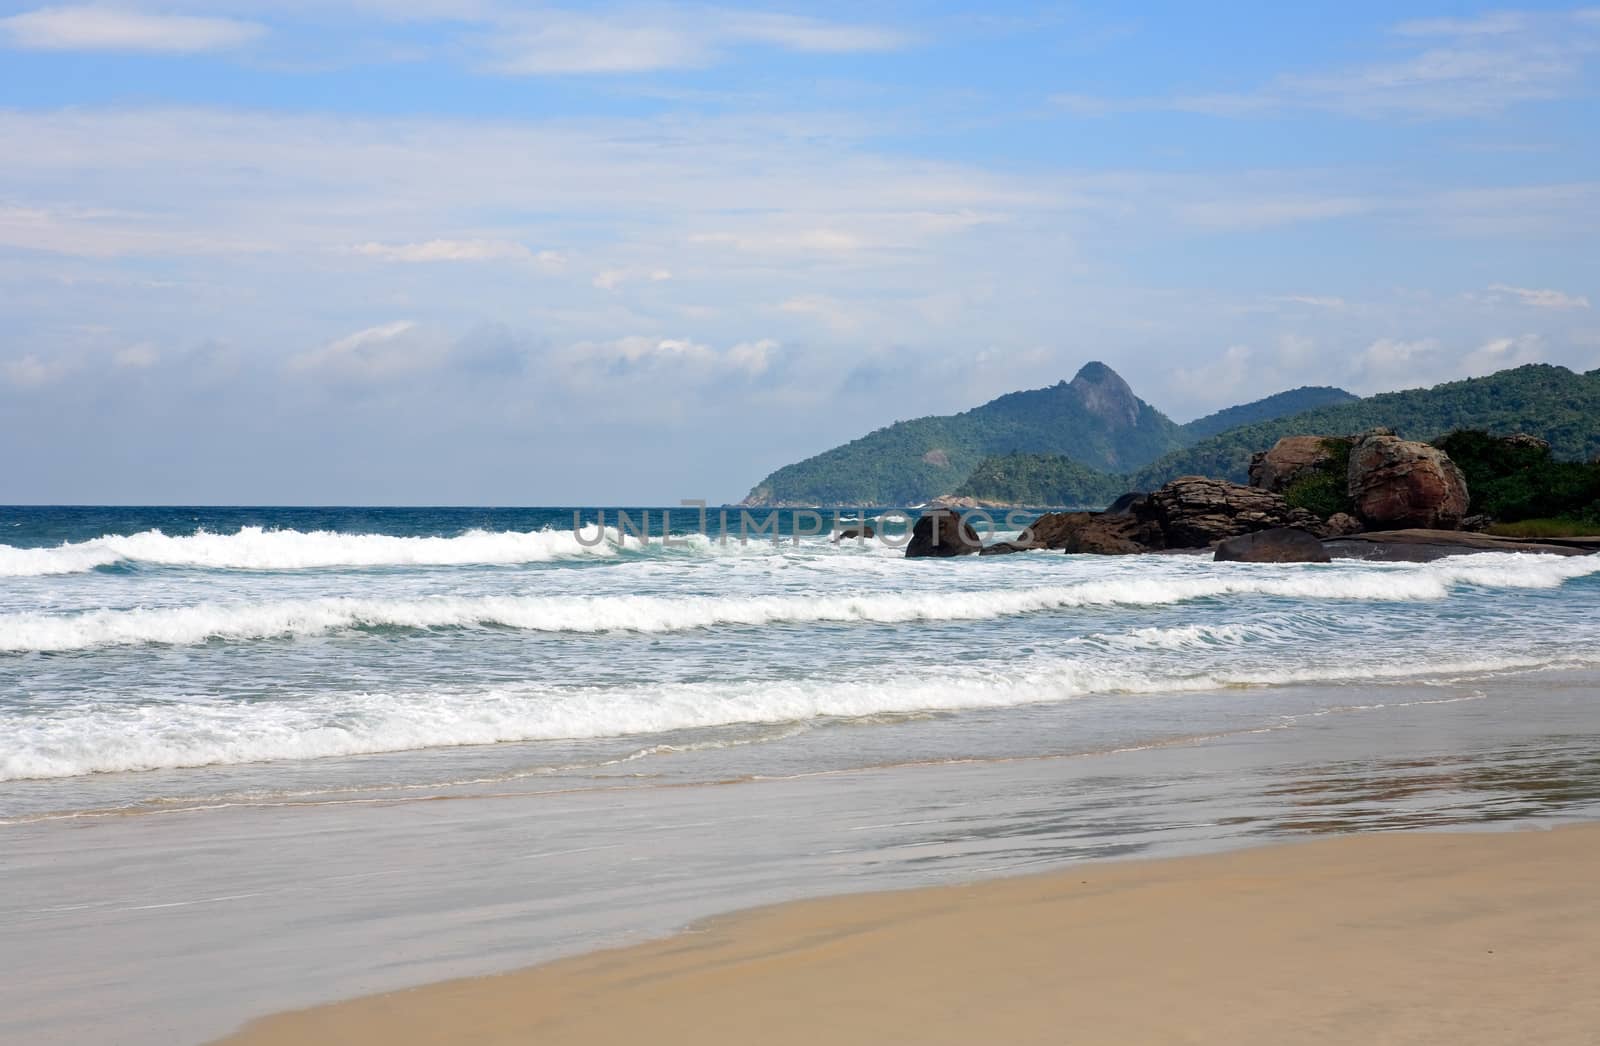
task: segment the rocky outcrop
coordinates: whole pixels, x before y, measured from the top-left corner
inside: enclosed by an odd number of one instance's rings
[[[1179,477],[1150,495],[1150,503],[1168,548],[1202,548],[1229,537],[1280,527],[1298,527],[1320,535],[1325,529],[1322,521],[1309,511],[1291,507],[1280,494],[1252,487],[1197,476]]]
[[[1297,480],[1310,474],[1326,469],[1335,463],[1337,454],[1347,454],[1352,440],[1346,439],[1301,435],[1283,437],[1277,441],[1271,449],[1255,454],[1250,463],[1248,473],[1250,486],[1274,492],[1281,493]]]
[[[928,507],[932,509],[973,509],[994,506],[971,497],[952,494],[945,494],[937,497],[928,502]]]
[[[1039,547],[1020,540],[1012,541],[997,542],[982,548],[979,552],[979,556],[990,556],[1003,555],[1034,550]]]
[[[1225,539],[1217,545],[1214,559],[1219,562],[1283,563],[1324,563],[1332,561],[1320,539],[1307,531],[1297,528],[1274,528]]]
[[[863,524],[862,526],[841,531],[834,539],[836,543],[841,541],[870,539],[876,537],[876,530],[869,524]]]
[[[1524,540],[1451,530],[1408,529],[1392,531],[1376,531],[1325,541],[1324,548],[1335,558],[1354,558],[1380,561],[1425,562],[1451,555],[1490,552],[1538,553],[1565,556],[1600,553],[1600,537]]]
[[[1348,466],[1347,490],[1361,519],[1369,526],[1379,528],[1454,529],[1467,513],[1469,500],[1465,477],[1444,452],[1427,444],[1402,440],[1389,434],[1362,437],[1351,453]]]
[[[1018,541],[1031,547],[1065,551],[1069,553],[1130,554],[1164,549],[1167,543],[1159,525],[1148,513],[1138,514],[1127,512],[1115,514],[1108,511],[1103,513],[1087,512],[1053,513],[1042,516],[1023,532]]]
[[[1121,555],[1165,550],[1169,546],[1159,523],[1152,519],[1143,519],[1133,515],[1087,514],[1092,517],[1070,532],[1063,547],[1066,553],[1076,554]]]
[[[1547,440],[1527,433],[1518,432],[1501,438],[1501,442],[1511,448],[1531,450],[1547,453],[1551,451],[1551,445]]]
[[[946,509],[936,509],[921,516],[914,525],[911,539],[907,546],[905,556],[909,558],[938,557],[951,557],[979,553],[981,546],[979,535],[957,512]]]

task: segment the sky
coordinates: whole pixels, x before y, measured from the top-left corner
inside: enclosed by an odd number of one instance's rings
[[[1361,394],[1424,385],[1535,361],[1600,368],[1600,7],[1455,3],[1082,3],[537,4],[479,0],[187,0],[48,6],[0,1],[0,503],[381,504],[630,504],[736,500],[769,471],[898,419],[965,409],[1007,391],[1053,384],[1097,358],[1178,421],[1303,384],[1335,384]]]

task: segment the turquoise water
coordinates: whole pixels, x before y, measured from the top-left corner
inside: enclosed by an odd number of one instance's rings
[[[1596,663],[1600,559],[1481,555],[1421,564],[1244,565],[1187,556],[1104,558],[1041,553],[950,561],[906,561],[897,546],[792,535],[739,542],[696,534],[693,509],[674,509],[678,543],[662,545],[657,511],[650,540],[573,528],[573,509],[323,509],[24,508],[0,510],[0,819],[362,792],[472,787],[623,766],[632,774],[712,773],[684,753],[730,752],[714,773],[787,774],[905,760],[1091,752],[1274,723],[1351,702],[1304,689],[1462,684],[1507,673],[1581,669]],[[948,728],[981,717],[983,732]]]

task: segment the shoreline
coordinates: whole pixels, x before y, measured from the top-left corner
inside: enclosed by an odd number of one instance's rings
[[[1178,1042],[1592,1043],[1600,1021],[1600,997],[1588,990],[1600,976],[1600,823],[1541,830],[1356,834],[1188,857],[1089,862],[1042,874],[798,901],[716,917],[663,939],[566,958],[509,973],[449,981],[265,1017],[218,1041],[216,1046],[277,1046],[292,1043],[605,1043],[647,1039],[656,1043],[977,1042],[1165,1043]]]

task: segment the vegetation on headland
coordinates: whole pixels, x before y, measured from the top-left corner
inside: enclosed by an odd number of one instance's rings
[[[1271,447],[1282,436],[1305,434],[1351,435],[1377,426],[1388,427],[1404,438],[1427,441],[1456,430],[1475,429],[1504,434],[1523,431],[1550,442],[1556,459],[1588,461],[1600,450],[1600,369],[1579,375],[1561,366],[1533,364],[1482,377],[1442,384],[1431,388],[1391,392],[1234,428],[1158,459],[1131,477],[1131,489],[1153,489],[1180,475],[1203,475],[1245,483],[1251,455]]]
[[[1600,524],[1600,461],[1557,461],[1551,449],[1534,441],[1505,440],[1480,430],[1461,430],[1434,441],[1463,472],[1471,499],[1469,512],[1490,517],[1502,525],[1532,521],[1538,526],[1587,528],[1582,532],[1593,533]],[[1518,536],[1563,536],[1552,531],[1540,534],[1530,533]]]
[[[1124,478],[1084,466],[1063,455],[1037,454],[1009,454],[984,459],[954,493],[986,504],[1061,507],[1096,507],[1108,504],[1123,492]]]
[[[1071,383],[1005,396],[964,414],[902,422],[778,471],[751,492],[750,504],[863,505],[917,504],[952,492],[991,504],[1069,506],[1105,504],[1126,490],[1152,490],[1180,475],[1202,475],[1245,483],[1251,457],[1287,435],[1320,434],[1335,438],[1382,426],[1410,439],[1435,440],[1454,432],[1445,448],[1463,469],[1473,496],[1472,512],[1508,522],[1537,517],[1584,517],[1600,493],[1593,485],[1597,467],[1585,464],[1600,452],[1600,370],[1579,374],[1554,365],[1528,365],[1489,376],[1358,399],[1336,389],[1305,387],[1178,426],[1139,398],[1106,366],[1091,363]],[[1291,504],[1324,516],[1349,509],[1341,454],[1285,492]],[[1479,460],[1463,432],[1528,433],[1553,445],[1541,460]],[[1217,432],[1215,427],[1243,419],[1247,422]],[[1273,413],[1313,405],[1281,417]]]
[[[1557,518],[1553,519],[1531,519],[1508,523],[1497,523],[1490,526],[1487,532],[1495,536],[1532,539],[1586,537],[1594,535],[1600,527],[1600,521],[1589,519]]]
[[[999,492],[990,476],[1009,471],[1026,483],[1068,492],[1095,489],[1103,482],[1090,479],[1090,472],[1119,479],[1103,481],[1106,487],[1124,485],[1123,475],[1220,427],[1353,399],[1348,392],[1327,387],[1298,389],[1224,411],[1181,426],[1139,398],[1113,370],[1101,363],[1088,363],[1068,383],[1008,394],[961,414],[900,421],[845,444],[775,471],[751,490],[747,505],[896,505],[921,503],[940,495],[965,491],[976,480]],[[1024,456],[1060,456],[1087,470],[1051,479],[1040,472],[1043,462],[1023,468],[1019,462],[987,464],[992,459]],[[1020,487],[993,499],[1011,503],[1032,502],[1032,494]]]

